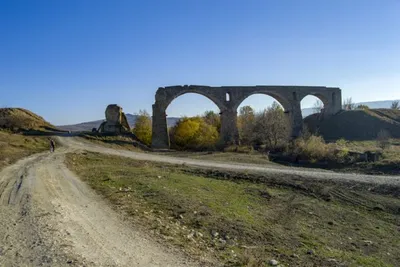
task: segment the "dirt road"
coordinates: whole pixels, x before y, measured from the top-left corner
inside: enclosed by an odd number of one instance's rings
[[[178,252],[167,249],[125,221],[98,196],[65,167],[63,163],[64,154],[68,151],[72,152],[74,148],[62,148],[54,154],[46,153],[38,154],[22,160],[0,172],[0,266],[189,266],[194,265]]]
[[[161,162],[173,164],[184,164],[194,166],[214,168],[231,170],[244,171],[261,172],[263,173],[295,175],[301,177],[316,179],[339,180],[360,182],[372,184],[388,184],[398,186],[400,186],[400,176],[383,176],[343,173],[339,173],[323,170],[281,166],[277,167],[256,165],[255,164],[225,163],[216,162],[193,159],[172,157],[170,156],[159,155],[152,153],[141,153],[124,150],[116,150],[99,146],[97,145],[76,137],[71,137],[69,138],[60,138],[60,141],[67,147],[79,149],[84,149],[88,151],[120,156],[127,157],[138,160],[143,160]]]
[[[148,160],[168,163],[238,170],[248,170],[273,173],[293,174],[318,179],[339,179],[370,183],[400,185],[400,178],[388,176],[377,177],[365,175],[339,174],[330,172],[288,168],[277,169],[250,165],[228,164],[170,157],[146,153],[139,153],[111,149],[87,143],[76,137],[63,137],[58,140],[65,145],[54,153],[43,153],[34,155],[22,160],[0,172],[0,266],[191,266],[195,265],[177,251],[173,251],[162,246],[121,217],[114,211],[84,183],[66,168],[63,162],[65,153],[78,151],[84,149],[90,151],[122,156],[140,160]]]

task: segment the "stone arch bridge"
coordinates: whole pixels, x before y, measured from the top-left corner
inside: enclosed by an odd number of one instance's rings
[[[302,99],[308,95],[313,95],[320,99],[324,104],[323,115],[327,116],[335,114],[341,110],[342,100],[341,91],[339,88],[329,87],[305,86],[227,86],[215,87],[195,85],[178,86],[162,87],[157,90],[153,106],[152,127],[152,148],[168,149],[170,144],[167,126],[166,114],[166,110],[171,102],[176,98],[187,93],[196,93],[204,96],[211,100],[220,109],[221,123],[221,128],[220,137],[222,143],[227,144],[238,143],[239,137],[237,126],[237,110],[241,103],[248,97],[254,94],[266,94],[276,99],[282,106],[292,125],[292,136],[297,137],[301,132],[303,121],[300,103]]]

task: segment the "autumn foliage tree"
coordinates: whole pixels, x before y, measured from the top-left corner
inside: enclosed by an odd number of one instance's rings
[[[216,113],[213,111],[206,111],[203,116],[204,122],[216,128],[218,132],[220,132],[221,124],[221,122],[220,115]]]
[[[136,120],[135,125],[132,131],[140,141],[147,145],[151,145],[152,131],[152,123],[151,118],[148,112],[144,110],[140,110]]]
[[[255,120],[255,113],[253,109],[249,106],[244,106],[239,109],[238,123],[238,129],[241,142],[241,143],[246,144],[250,144],[252,140],[254,126]]]
[[[201,117],[194,117],[190,118],[183,118],[174,126],[170,130],[170,137],[172,146],[177,149],[191,149],[198,150],[209,149],[214,147],[219,137],[217,127],[207,123],[205,119]]]

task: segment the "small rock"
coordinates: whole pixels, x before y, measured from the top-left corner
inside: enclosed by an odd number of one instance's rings
[[[161,179],[163,177],[161,176],[157,176],[157,178]]]
[[[295,258],[299,258],[299,255],[295,254],[292,254],[291,257]]]
[[[313,255],[314,253],[314,251],[312,250],[308,250],[307,253],[309,255]]]
[[[269,265],[272,266],[276,266],[280,263],[279,262],[273,259],[269,261]]]
[[[219,238],[219,242],[224,245],[228,242],[227,241],[221,238]]]
[[[180,214],[179,217],[181,219],[185,218],[183,216],[183,215]]]
[[[218,237],[219,235],[220,234],[216,231],[214,230],[213,229],[211,233],[214,238]]]
[[[201,237],[203,237],[203,234],[200,232],[196,232],[196,236]]]
[[[368,246],[373,244],[373,242],[369,240],[364,240],[365,245]]]
[[[187,235],[187,239],[193,239],[194,235],[194,233],[191,233]]]

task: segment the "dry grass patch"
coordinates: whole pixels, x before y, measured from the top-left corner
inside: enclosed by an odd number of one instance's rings
[[[0,169],[13,163],[19,159],[35,153],[47,150],[49,147],[46,137],[39,137],[25,136],[21,134],[15,134],[8,131],[0,131]]]
[[[181,247],[190,254],[200,258],[215,258],[226,266],[267,266],[270,259],[278,260],[283,266],[364,266],[395,266],[400,260],[400,227],[400,199],[391,195],[379,195],[379,191],[361,187],[357,188],[338,184],[333,181],[316,182],[297,177],[258,175],[192,168],[182,166],[153,163],[91,153],[83,154],[68,154],[67,165],[92,187],[110,201],[119,210],[129,216],[134,222],[167,242]]]

